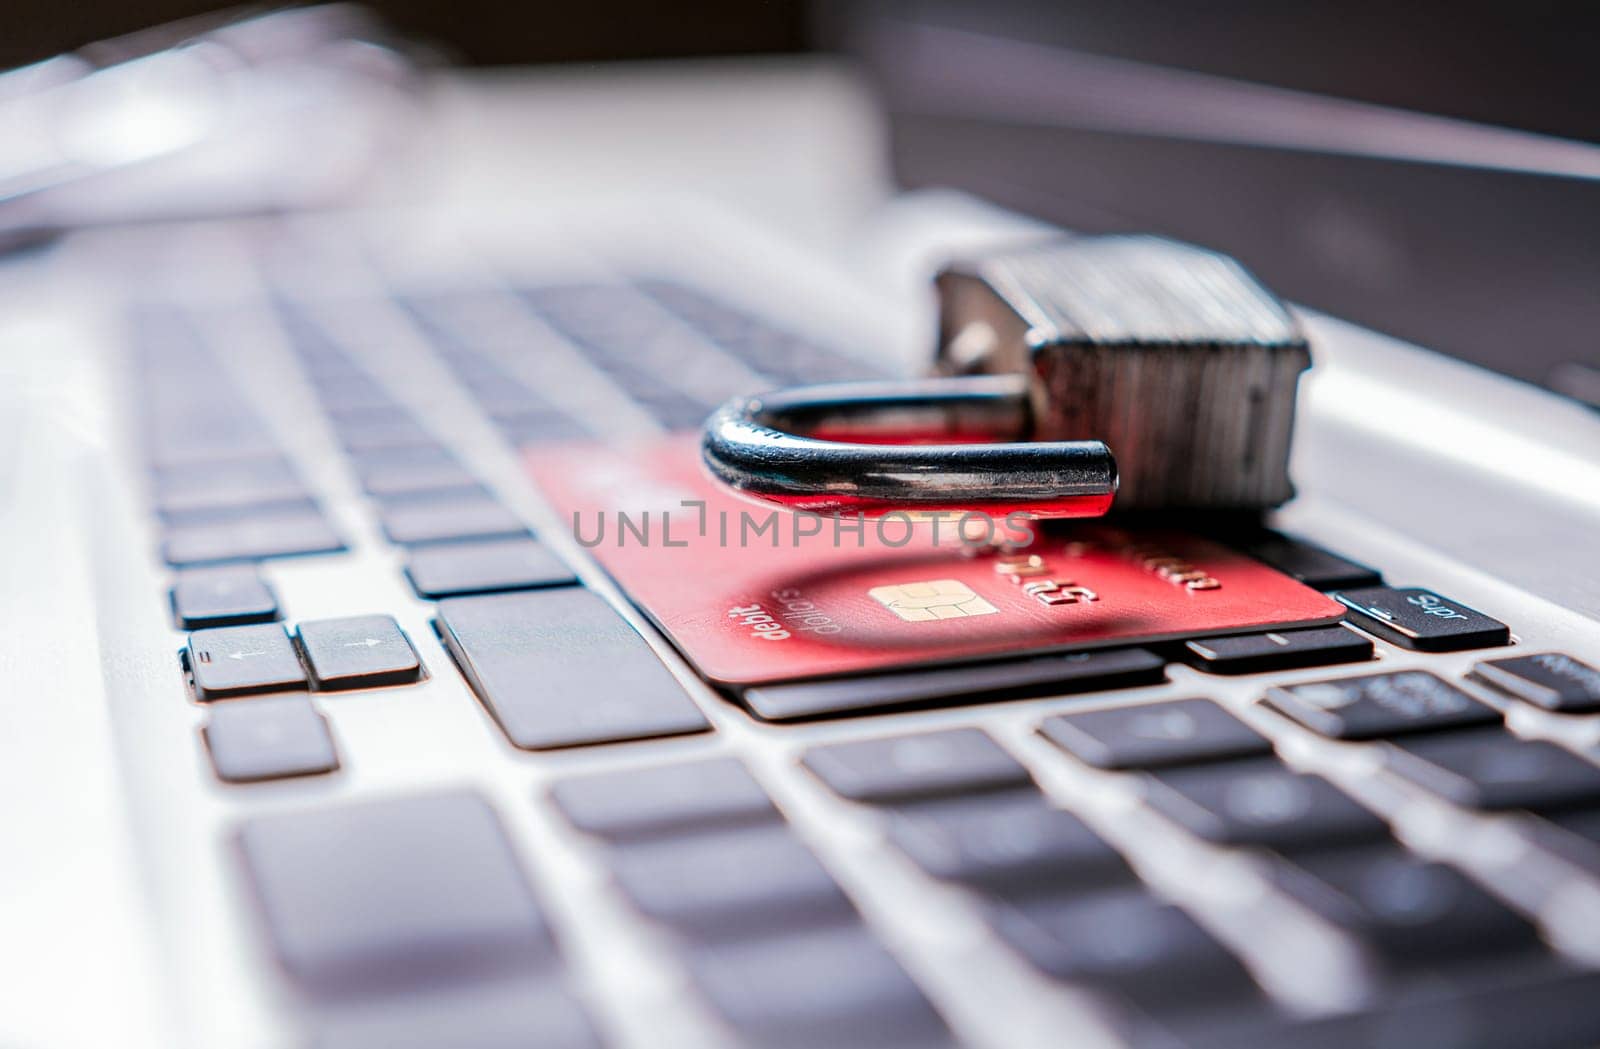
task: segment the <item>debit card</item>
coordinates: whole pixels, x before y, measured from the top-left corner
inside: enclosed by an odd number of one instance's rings
[[[730,687],[865,673],[1023,654],[1070,651],[1336,623],[1345,611],[1336,601],[1245,555],[1185,532],[1126,528],[1103,522],[1074,522],[1038,532],[1028,548],[1004,550],[971,542],[983,532],[980,522],[940,521],[825,519],[798,515],[733,494],[703,471],[694,435],[677,435],[637,445],[570,444],[528,451],[527,468],[576,537],[705,678]],[[992,534],[1016,538],[1020,529],[996,521]]]

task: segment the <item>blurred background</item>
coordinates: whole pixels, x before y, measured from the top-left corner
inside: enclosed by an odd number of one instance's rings
[[[888,167],[900,187],[955,187],[1073,230],[1155,230],[1234,253],[1282,294],[1299,302],[1594,403],[1600,399],[1600,98],[1600,4],[1580,0],[1390,3],[1373,0],[989,0],[983,4],[912,0],[711,0],[684,6],[627,0],[599,4],[508,4],[483,0],[378,0],[368,6],[433,67],[556,67],[598,74],[642,60],[783,56],[780,61],[842,60],[878,100]],[[96,63],[94,41],[174,19],[236,17],[208,0],[11,0],[0,20],[0,65],[18,65],[77,48]],[[605,135],[603,105],[590,117],[592,135]]]
[[[898,0],[698,0],[690,4],[614,0],[602,4],[504,3],[497,0],[376,0],[368,5],[403,34],[436,44],[450,60],[474,66],[784,53],[844,45],[850,20],[877,17],[939,20],[1065,44],[1079,49],[1595,141],[1600,140],[1600,78],[1593,75],[1600,38],[1600,5],[1582,0],[1431,0],[1402,4],[1370,0],[993,0],[979,4]],[[0,35],[0,66],[19,65],[152,25],[235,7],[211,0],[10,0]]]

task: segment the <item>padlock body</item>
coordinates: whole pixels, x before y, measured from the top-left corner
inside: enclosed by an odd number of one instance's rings
[[[1219,254],[1153,236],[1071,237],[949,268],[938,277],[941,306],[940,370],[946,373],[1017,372],[1031,374],[1035,384],[1033,438],[1040,440],[1103,439],[1115,453],[1122,476],[1116,509],[1266,509],[1293,496],[1288,467],[1298,381],[1311,359],[1302,330],[1288,310],[1237,263]]]

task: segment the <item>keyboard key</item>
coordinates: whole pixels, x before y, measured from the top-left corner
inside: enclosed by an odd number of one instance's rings
[[[238,835],[243,857],[278,963],[309,993],[326,995],[420,988],[470,976],[486,977],[543,965],[554,953],[550,934],[496,813],[475,792],[451,791],[257,817],[246,821]]]
[[[502,436],[513,445],[535,444],[546,441],[560,441],[586,439],[596,436],[592,430],[579,420],[566,415],[552,412],[540,412],[510,415],[496,421]]]
[[[229,625],[240,625],[270,622],[278,618],[279,610],[277,598],[254,567],[239,567],[192,569],[179,573],[170,592],[173,611],[180,628],[190,630]]]
[[[459,540],[527,535],[527,527],[508,509],[492,498],[472,495],[458,497],[441,497],[390,502],[379,513],[382,528],[390,541],[402,545],[447,542]]]
[[[320,1011],[312,1044],[315,1049],[577,1049],[600,1049],[601,1043],[593,1025],[583,1008],[565,988],[551,980],[519,976],[359,1000]]]
[[[643,914],[700,940],[748,936],[854,918],[854,907],[810,851],[784,825],[776,824],[617,846],[611,855],[611,870],[622,890]]]
[[[145,450],[147,463],[157,471],[175,471],[193,468],[208,468],[227,462],[270,458],[281,453],[271,434],[250,424],[234,429],[217,429],[205,423],[191,428],[182,428],[172,431],[156,427],[149,436]]]
[[[1434,1049],[1563,1049],[1600,1044],[1600,973],[1555,965],[1487,967],[1471,979],[1425,980],[1383,996],[1370,1008],[1357,1012],[1283,1022],[1278,1028],[1247,1041],[1227,1029],[1207,1038],[1184,1037],[1185,1049],[1237,1049],[1291,1046],[1295,1049],[1329,1049],[1423,1047]]]
[[[1592,876],[1600,877],[1600,809],[1585,808],[1569,810],[1558,810],[1542,814],[1542,819],[1528,826],[1529,836],[1539,848],[1589,870]]]
[[[448,450],[440,446],[419,446],[403,448],[381,449],[352,455],[351,460],[365,491],[375,498],[392,498],[437,493],[482,491],[478,481]]]
[[[912,735],[829,744],[808,749],[801,762],[837,794],[854,801],[877,804],[1033,785],[1028,772],[986,734],[973,727]]]
[[[635,390],[633,394],[635,400],[662,426],[670,430],[697,430],[716,406],[716,400],[703,397],[695,397],[671,391]]]
[[[1029,695],[1052,694],[1153,684],[1165,681],[1164,660],[1147,650],[1134,648],[1055,655],[1017,661],[886,674],[857,679],[816,681],[746,688],[742,700],[757,716],[776,721],[861,710],[914,705],[996,700]]]
[[[348,452],[359,453],[388,448],[401,448],[437,444],[436,440],[421,424],[410,418],[393,418],[381,421],[367,419],[335,422],[335,430],[342,445]]]
[[[351,453],[349,457],[358,475],[365,477],[368,473],[381,471],[391,468],[422,468],[426,467],[460,465],[454,453],[444,445],[434,444],[391,448],[383,448]]]
[[[316,514],[320,512],[317,503],[310,498],[267,504],[252,504],[180,511],[159,511],[156,516],[159,524],[164,530],[245,520],[251,518],[265,516]]]
[[[1518,698],[1546,709],[1564,712],[1585,712],[1600,709],[1600,671],[1561,652],[1532,655],[1482,662],[1473,669],[1474,676]]]
[[[1185,643],[1185,659],[1198,669],[1217,674],[1241,674],[1370,660],[1373,655],[1373,642],[1341,625],[1325,628],[1290,630],[1194,640]]]
[[[191,633],[186,653],[188,668],[193,678],[196,698],[206,700],[270,692],[304,690],[309,684],[306,673],[284,628],[278,624],[203,629]]]
[[[1481,724],[1501,720],[1500,712],[1436,676],[1423,671],[1404,671],[1278,687],[1269,690],[1265,701],[1272,708],[1323,735],[1346,740],[1364,740],[1405,733]]]
[[[934,1049],[950,1044],[946,1026],[901,966],[858,924],[852,923],[750,941],[723,943],[693,951],[688,960],[694,981],[713,1007],[747,1044],[784,1049],[894,1047],[898,1049]]]
[[[378,499],[430,498],[435,497],[483,495],[486,491],[473,474],[463,466],[454,463],[413,468],[391,467],[376,468],[362,475],[362,485],[367,494]]]
[[[1286,849],[1386,838],[1389,832],[1386,823],[1321,776],[1297,773],[1275,759],[1247,759],[1145,773],[1149,780],[1146,801],[1154,808],[1198,836],[1219,844],[1252,845]]]
[[[1104,769],[1148,768],[1270,753],[1273,747],[1267,739],[1214,702],[1200,698],[1058,715],[1041,724],[1041,733],[1083,762]]]
[[[1420,588],[1372,587],[1335,592],[1332,596],[1347,606],[1349,619],[1357,626],[1402,647],[1421,651],[1438,652],[1505,645],[1510,643],[1509,630],[1506,625],[1464,605]]]
[[[1221,1000],[1255,997],[1259,992],[1252,978],[1230,952],[1182,910],[1136,887],[1086,895],[1068,895],[996,907],[992,917],[997,933],[1037,968],[1054,978],[1123,996],[1145,1007],[1177,1008],[1218,1005]]]
[[[574,584],[577,580],[572,570],[540,543],[530,538],[501,541],[458,543],[424,547],[411,551],[407,561],[406,574],[416,592],[426,599]]]
[[[178,525],[168,528],[162,546],[162,557],[172,567],[340,552],[346,545],[319,511],[275,511],[239,518]]]
[[[318,383],[316,391],[319,399],[325,408],[336,411],[388,410],[396,406],[397,402],[381,385],[371,378],[357,373],[335,379],[331,378]]]
[[[1319,590],[1339,590],[1377,586],[1382,581],[1376,570],[1336,555],[1316,545],[1275,532],[1263,530],[1258,534],[1236,542],[1246,553],[1299,581]]]
[[[205,463],[182,468],[157,470],[153,477],[154,506],[158,513],[177,516],[209,511],[234,510],[241,508],[295,506],[310,500],[310,493],[288,462],[279,456]]]
[[[1075,815],[1052,807],[1034,790],[907,807],[895,813],[888,829],[892,841],[928,874],[939,879],[1010,896],[1051,892],[1130,880],[1133,872],[1121,855]]]
[[[215,772],[223,781],[240,783],[332,772],[339,767],[336,749],[324,717],[315,710],[308,696],[302,695],[260,697],[213,704],[202,732]]]
[[[325,411],[337,432],[347,428],[382,424],[393,424],[397,425],[414,418],[409,411],[397,403],[387,405],[358,407],[326,407]]]
[[[561,780],[551,788],[551,797],[570,823],[583,832],[618,841],[693,830],[723,829],[735,826],[779,822],[781,817],[764,790],[736,758],[713,759],[588,775]]]
[[[366,616],[301,622],[297,633],[316,687],[327,690],[375,687],[410,683],[419,679],[422,668],[420,660],[408,639],[390,615]]]
[[[1278,886],[1326,920],[1355,934],[1391,964],[1445,963],[1475,956],[1502,959],[1508,953],[1536,948],[1540,940],[1531,924],[1455,869],[1408,854],[1396,844],[1299,854],[1274,871]]]
[[[1553,743],[1518,739],[1498,727],[1394,742],[1385,751],[1386,765],[1398,774],[1458,804],[1479,809],[1527,808],[1535,811],[1583,805],[1600,800],[1600,767]]]
[[[527,750],[640,739],[705,731],[710,726],[684,690],[640,636],[604,600],[581,588],[558,588],[539,591],[447,599],[438,603],[438,625],[443,639],[481,701],[514,745]]]

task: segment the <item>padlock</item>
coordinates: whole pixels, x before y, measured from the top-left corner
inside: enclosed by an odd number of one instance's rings
[[[1069,237],[971,260],[939,273],[940,341],[934,379],[897,384],[840,384],[800,388],[730,401],[708,420],[701,447],[712,474],[748,495],[823,514],[979,510],[990,513],[1024,512],[1040,518],[1093,516],[1117,510],[1265,509],[1292,497],[1288,463],[1298,380],[1311,363],[1305,335],[1285,306],[1236,262],[1220,254],[1158,236]]]

